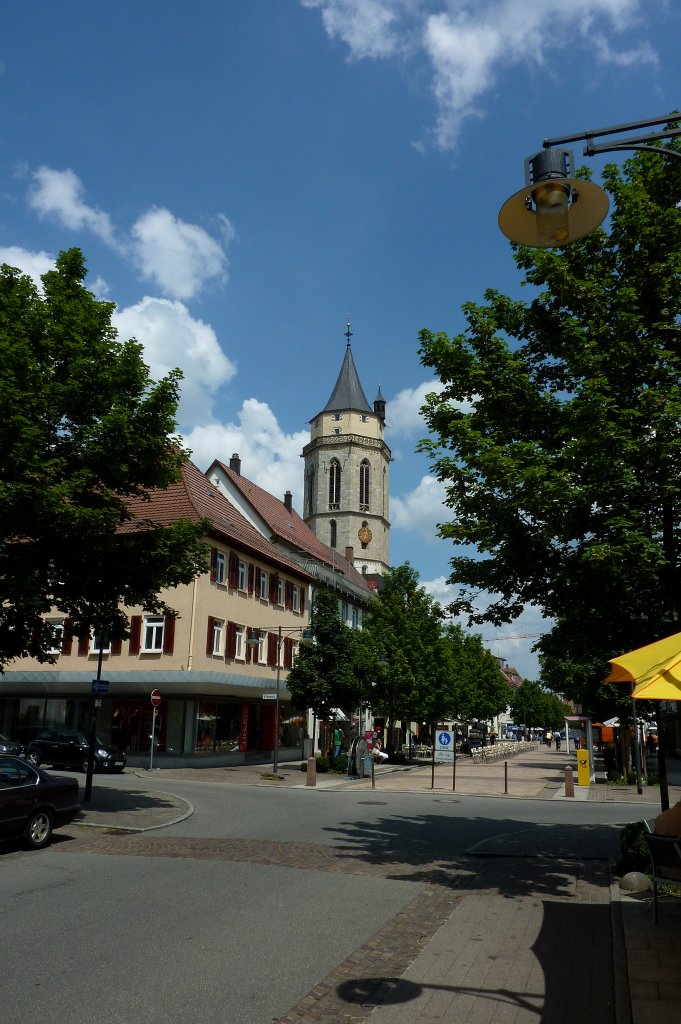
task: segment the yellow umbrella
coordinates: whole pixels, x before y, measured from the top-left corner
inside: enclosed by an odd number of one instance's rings
[[[675,700],[681,700],[681,632],[646,646],[609,660],[612,669],[604,682],[627,682],[634,683],[636,687],[632,695],[635,698]]]

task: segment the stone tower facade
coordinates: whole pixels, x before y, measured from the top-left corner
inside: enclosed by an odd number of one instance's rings
[[[356,369],[350,344],[351,334],[348,323],[346,352],[335,387],[326,405],[311,421],[311,439],[302,452],[305,463],[304,520],[322,542],[352,560],[359,571],[368,576],[384,576],[389,567],[389,469],[391,453],[384,439],[385,423],[385,402],[379,388],[373,407],[368,403]]]

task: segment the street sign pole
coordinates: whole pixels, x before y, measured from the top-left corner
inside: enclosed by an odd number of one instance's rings
[[[157,707],[154,705],[153,709],[152,722],[150,744],[150,758],[149,769],[151,772],[153,765],[153,760],[154,746],[155,734]]]
[[[150,757],[149,770],[152,771],[153,763],[154,745],[156,733],[156,719],[157,709],[161,702],[161,694],[159,689],[154,689],[151,693],[150,698],[153,708],[150,742]]]

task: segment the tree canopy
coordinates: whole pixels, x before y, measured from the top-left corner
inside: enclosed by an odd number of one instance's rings
[[[301,645],[294,664],[287,677],[287,687],[295,704],[302,708],[311,708],[319,718],[331,716],[337,707],[348,713],[357,708],[363,696],[361,674],[356,671],[355,666],[358,639],[353,630],[343,623],[339,612],[337,591],[323,585],[314,591],[310,619],[313,643],[309,645]]]
[[[517,690],[513,691],[510,703],[513,720],[516,725],[522,725],[533,728],[556,729],[561,727],[566,716],[571,714],[571,708],[554,693],[549,692],[534,681],[525,680]]]
[[[596,710],[609,695],[599,689],[609,657],[680,630],[681,588],[681,160],[641,153],[622,165],[606,167],[603,178],[613,204],[610,225],[561,250],[516,249],[514,257],[531,295],[524,302],[488,289],[484,303],[463,306],[467,327],[454,337],[423,330],[420,354],[445,387],[428,397],[425,414],[432,436],[421,443],[446,491],[446,503],[454,518],[440,526],[440,534],[457,544],[450,581],[460,589],[454,610],[468,612],[472,622],[510,622],[528,605],[535,605],[555,624],[538,643],[544,683]]]
[[[136,340],[120,341],[111,322],[114,303],[99,301],[83,286],[86,273],[82,252],[74,249],[59,254],[55,269],[43,275],[41,289],[18,270],[5,265],[0,268],[0,598],[0,666],[22,654],[49,661],[53,638],[41,615],[56,609],[72,619],[76,634],[96,627],[111,636],[121,635],[127,623],[120,605],[141,605],[148,611],[173,612],[157,595],[161,589],[188,582],[205,567],[205,548],[199,539],[206,525],[186,522],[138,531],[120,529],[131,518],[126,499],[144,497],[153,488],[164,488],[177,479],[187,453],[174,435],[181,372],[175,369],[158,382],[152,381]]]

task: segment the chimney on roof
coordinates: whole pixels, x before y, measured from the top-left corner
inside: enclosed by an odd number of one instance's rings
[[[240,475],[241,469],[241,461],[238,453],[234,453],[231,457],[229,463],[229,468],[234,471],[238,475]]]
[[[287,511],[292,512],[292,494],[290,490],[285,492],[284,499],[284,504]]]
[[[350,564],[354,564],[354,550],[353,546],[346,546],[345,551],[345,558]]]

